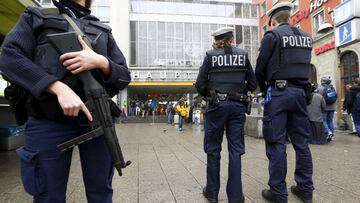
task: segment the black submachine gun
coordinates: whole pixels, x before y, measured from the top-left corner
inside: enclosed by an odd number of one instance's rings
[[[122,176],[122,168],[124,168],[131,164],[131,160],[125,162],[119,142],[117,137],[110,110],[109,101],[109,97],[104,87],[99,84],[89,71],[85,71],[79,74],[79,78],[83,85],[83,89],[87,98],[86,105],[90,112],[92,112],[93,120],[90,124],[91,131],[87,133],[65,142],[57,146],[61,152],[99,136],[103,135],[104,137],[113,162],[114,166],[118,172],[119,176]],[[78,35],[74,32],[64,33],[47,35],[49,41],[60,55],[69,52],[79,51],[82,50],[78,40]]]

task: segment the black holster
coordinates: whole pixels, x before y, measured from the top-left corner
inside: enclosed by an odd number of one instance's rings
[[[19,125],[24,125],[28,118],[27,107],[28,92],[25,89],[18,85],[14,83],[10,83],[10,86],[6,87],[4,91],[6,101],[7,100],[8,100],[10,107],[11,112],[14,114],[16,122]]]
[[[212,106],[218,106],[220,101],[219,100],[219,99],[215,90],[211,90],[210,93],[210,98],[208,98],[208,104]]]

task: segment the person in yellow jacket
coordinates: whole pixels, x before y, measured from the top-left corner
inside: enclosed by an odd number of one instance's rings
[[[179,131],[182,131],[183,129],[183,124],[184,118],[188,115],[189,109],[190,108],[185,107],[184,103],[185,102],[181,100],[177,103],[176,107],[175,107],[177,112],[179,116]]]

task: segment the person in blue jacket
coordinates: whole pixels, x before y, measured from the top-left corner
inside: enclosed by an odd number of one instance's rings
[[[99,19],[90,14],[91,0],[53,0],[57,12],[46,9],[27,7],[14,28],[9,32],[4,41],[0,58],[0,69],[9,79],[25,89],[28,93],[28,104],[27,108],[29,116],[25,130],[25,146],[18,149],[17,153],[21,159],[21,174],[24,187],[27,193],[32,195],[35,203],[64,203],[66,199],[66,191],[72,155],[72,149],[61,153],[57,149],[57,145],[89,131],[89,125],[80,125],[81,116],[90,121],[94,120],[91,113],[84,104],[86,98],[80,81],[77,75],[84,71],[90,71],[96,80],[104,86],[110,97],[114,96],[130,82],[130,76],[124,56],[116,44],[109,26],[100,23]],[[114,169],[103,135],[94,139],[79,145],[80,158],[87,200],[91,203],[112,203],[112,181]],[[80,36],[78,40],[84,50],[76,52],[66,53],[60,56],[48,42],[46,35],[72,31],[71,27],[62,14],[70,16],[78,25],[92,43],[93,49],[89,48]]]

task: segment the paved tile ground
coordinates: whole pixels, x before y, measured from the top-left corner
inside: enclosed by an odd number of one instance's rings
[[[119,124],[117,128],[125,157],[132,161],[132,165],[125,170],[122,177],[115,176],[113,181],[114,193],[114,203],[153,202],[186,202],[206,202],[201,193],[205,182],[206,157],[202,149],[203,133],[200,126],[185,126],[185,131],[179,132],[176,127],[165,124]],[[334,202],[353,203],[360,202],[360,139],[345,132],[339,132],[334,142],[324,146],[311,146],[314,162],[314,181],[316,189],[314,195],[315,202]],[[243,185],[246,202],[264,202],[259,191],[267,187],[268,176],[267,169],[268,162],[265,154],[264,140],[246,137],[246,153],[243,157]],[[19,161],[14,152],[0,152],[0,203],[16,203],[31,202],[31,198],[23,190],[19,174]],[[78,153],[74,155],[68,187],[67,202],[81,203],[86,201]],[[224,139],[221,167],[221,189],[219,197],[220,202],[227,202],[226,191],[225,193],[227,174],[227,145]],[[293,183],[294,159],[294,150],[288,144],[288,175],[287,179],[288,187]],[[300,202],[290,193],[288,202]]]

